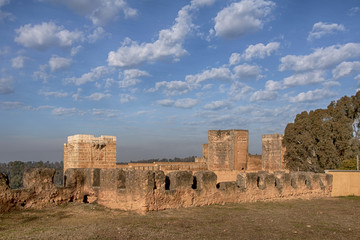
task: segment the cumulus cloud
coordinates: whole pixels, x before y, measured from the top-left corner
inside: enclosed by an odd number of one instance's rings
[[[96,42],[98,40],[103,38],[110,35],[108,34],[110,33],[106,33],[104,29],[102,27],[98,27],[96,28],[95,28],[93,32],[87,36],[89,42],[92,43]]]
[[[71,59],[64,58],[56,56],[52,56],[49,61],[49,64],[51,71],[55,71],[65,69],[70,67],[71,65]]]
[[[234,67],[233,71],[234,69],[235,74],[239,80],[245,81],[251,79],[258,79],[262,78],[261,71],[260,67],[256,65],[243,64],[235,67]]]
[[[294,55],[288,55],[281,58],[281,63],[279,67],[280,71],[290,70],[299,71],[310,71],[316,69],[327,69],[344,61],[353,58],[360,57],[360,43],[348,43],[344,45],[335,45],[325,48],[320,48],[315,50],[312,54],[308,55],[302,55],[298,56]]]
[[[158,100],[157,103],[158,104],[165,107],[170,107],[174,105],[175,101],[170,99],[161,99],[163,100]]]
[[[107,61],[110,66],[125,67],[135,66],[145,62],[152,62],[163,59],[171,58],[176,61],[188,52],[183,47],[183,43],[185,39],[194,28],[195,27],[192,21],[192,16],[194,12],[198,7],[210,4],[212,1],[204,1],[192,1],[190,5],[185,5],[179,12],[174,25],[170,28],[161,30],[158,35],[158,39],[156,41],[149,43],[139,43],[128,38],[126,38],[121,47],[116,51],[111,51],[109,52]]]
[[[312,30],[309,34],[307,40],[310,41],[314,39],[318,39],[324,36],[325,35],[333,34],[337,32],[345,31],[345,27],[341,24],[331,23],[328,23],[318,22],[314,24]]]
[[[228,94],[232,100],[238,101],[242,99],[245,99],[251,91],[252,89],[251,87],[243,83],[238,81],[234,81],[230,87]]]
[[[186,98],[182,99],[179,99],[175,101],[171,99],[166,99],[158,100],[157,103],[158,104],[165,107],[172,107],[188,109],[192,108],[198,104],[199,102],[199,100],[190,98]]]
[[[148,72],[137,69],[128,69],[124,71],[125,72],[119,74],[119,77],[122,78],[119,82],[119,87],[121,88],[125,88],[133,86],[134,86],[142,81],[138,78],[145,77],[151,76],[150,75]]]
[[[307,92],[303,92],[294,97],[290,97],[289,101],[293,103],[306,102],[313,102],[324,99],[329,98],[335,97],[336,95],[337,94],[326,89],[317,89],[315,90],[311,90]]]
[[[280,90],[284,88],[282,83],[278,81],[268,80],[265,84],[265,89],[268,91],[275,91]]]
[[[195,106],[199,103],[199,100],[190,98],[185,98],[183,99],[177,99],[179,100],[175,101],[174,106],[178,108],[182,108],[187,109],[193,108]]]
[[[190,84],[199,84],[205,81],[212,80],[216,80],[231,81],[233,78],[233,76],[231,72],[228,68],[224,67],[219,67],[221,68],[213,68],[210,70],[206,70],[201,73],[194,75],[187,75],[185,78],[186,81]]]
[[[119,112],[118,110],[110,109],[98,109],[94,108],[93,110],[92,108],[92,113],[94,116],[98,116],[103,118],[104,117],[112,118],[117,117],[119,116]]]
[[[232,53],[229,59],[229,63],[230,65],[234,65],[240,63],[241,57],[242,56],[238,53]]]
[[[11,77],[1,77],[0,80],[0,95],[4,95],[9,94],[14,92],[12,85],[13,81],[13,78]]]
[[[274,52],[280,47],[280,43],[278,42],[271,42],[266,45],[259,43],[255,45],[249,45],[249,46],[242,55],[242,57],[246,60],[250,60],[254,58],[257,58],[264,59],[264,58],[269,56]]]
[[[24,67],[24,65],[26,57],[23,56],[19,56],[12,59],[12,67],[15,68],[20,69]]]
[[[60,107],[56,107],[58,108],[54,108],[51,113],[53,114],[51,115],[60,116],[67,116],[77,114],[82,114],[80,115],[84,114],[83,112],[78,110],[79,109],[73,108],[68,108]]]
[[[215,18],[215,24],[214,28],[217,36],[220,36],[226,38],[234,38],[241,37],[250,33],[252,33],[262,29],[267,16],[271,13],[276,4],[270,1],[258,0],[242,0],[242,1],[234,3],[220,11]]]
[[[206,110],[217,110],[230,108],[231,104],[228,100],[221,100],[217,101],[214,101],[210,103],[205,105],[203,108]]]
[[[82,47],[83,46],[79,45],[75,47],[72,47],[71,50],[71,56],[74,56],[78,54]]]
[[[17,35],[14,40],[18,43],[26,47],[33,48],[39,50],[45,50],[53,46],[66,47],[71,47],[75,42],[82,41],[83,37],[83,33],[79,31],[70,31],[66,29],[65,30],[63,26],[59,26],[52,22],[44,22],[37,25],[27,24],[15,30]]]
[[[15,18],[13,14],[11,13],[2,11],[1,8],[2,7],[10,2],[10,0],[0,0],[0,23],[2,23],[6,20],[10,20],[11,21],[15,20]]]
[[[0,102],[0,109],[3,110],[11,110],[18,109],[26,107],[25,106],[22,102],[14,101],[7,101],[3,102]]]
[[[336,79],[342,78],[348,76],[357,72],[360,71],[360,62],[358,61],[354,61],[356,62],[343,62],[336,67],[332,72],[333,78]]]
[[[360,7],[351,7],[353,8],[349,9],[349,11],[348,15],[351,16],[355,16],[359,11],[360,13]]]
[[[254,92],[250,98],[250,102],[263,101],[269,101],[274,100],[278,97],[278,93],[275,91],[264,90],[260,90],[255,92]]]
[[[155,84],[155,88],[154,90],[156,91],[160,89],[163,89],[163,93],[169,96],[179,95],[188,93],[191,89],[191,88],[187,82],[181,81],[171,81],[169,82],[165,81],[161,81],[163,82],[158,82]]]
[[[84,74],[80,77],[78,78],[74,77],[70,78],[66,78],[65,81],[66,83],[70,83],[74,84],[78,86],[84,84],[88,82],[92,82],[97,80],[103,78],[111,72],[112,71],[108,68],[104,66],[98,66],[98,67],[91,69],[90,72]]]
[[[69,93],[64,92],[50,91],[46,91],[40,90],[39,93],[41,95],[43,95],[47,97],[55,97],[59,98],[61,97],[65,97],[69,96]]]
[[[324,81],[325,81],[324,74],[326,73],[323,71],[312,71],[314,72],[298,73],[284,79],[283,82],[286,87],[293,87],[303,85],[313,84],[320,83]]]
[[[137,100],[135,99],[137,98],[128,94],[120,94],[120,101],[122,104],[127,103],[133,101]]]
[[[99,101],[105,98],[107,98],[111,97],[111,94],[107,93],[108,94],[97,92],[92,94],[91,95],[86,97],[86,98],[91,100],[94,101]]]

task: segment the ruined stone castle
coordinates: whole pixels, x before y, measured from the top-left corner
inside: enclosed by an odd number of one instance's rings
[[[209,130],[208,135],[208,143],[202,146],[204,156],[191,163],[177,162],[131,163],[124,165],[116,165],[116,137],[110,136],[75,135],[68,137],[68,141],[64,146],[64,186],[54,186],[53,179],[55,169],[33,169],[24,173],[23,189],[11,189],[8,184],[7,176],[0,174],[0,212],[20,208],[33,208],[76,201],[85,203],[96,202],[105,206],[124,210],[147,211],[173,208],[265,200],[275,200],[297,198],[311,198],[329,196],[332,188],[332,175],[326,174],[299,172],[286,172],[283,157],[285,149],[281,146],[282,134],[263,135],[262,141],[263,151],[262,156],[248,154],[248,130]]]

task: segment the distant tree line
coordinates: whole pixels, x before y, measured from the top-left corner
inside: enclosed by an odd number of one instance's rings
[[[286,148],[286,152],[284,157],[288,169],[298,171],[306,171],[321,172],[327,169],[354,169],[356,166],[356,156],[360,154],[360,91],[351,97],[345,96],[337,101],[332,101],[326,109],[318,109],[308,112],[305,111],[297,115],[293,123],[289,123],[285,130],[283,144]]]
[[[21,188],[22,186],[23,174],[26,170],[34,168],[52,168],[56,170],[56,172],[54,178],[54,183],[61,186],[63,183],[63,162],[48,162],[50,161],[44,162],[41,161],[37,162],[32,162],[12,161],[14,162],[4,163],[0,163],[0,171],[1,173],[5,173],[9,178],[9,184],[11,188]]]
[[[160,158],[144,160],[132,161],[129,162],[132,163],[145,163],[162,162],[195,162],[195,156],[189,156],[191,157],[179,158],[176,157],[172,159],[164,158]]]

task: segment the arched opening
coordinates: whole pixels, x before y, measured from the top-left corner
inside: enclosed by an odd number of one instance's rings
[[[197,189],[197,180],[195,176],[193,176],[193,180],[192,189]]]
[[[165,190],[170,190],[170,178],[167,176],[165,176]]]

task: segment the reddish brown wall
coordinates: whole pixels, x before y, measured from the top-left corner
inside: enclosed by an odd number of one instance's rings
[[[283,135],[279,134],[272,134],[268,135],[263,135],[262,138],[262,166],[263,170],[276,171],[283,170],[285,169],[284,158],[285,149],[282,145],[282,143]]]

